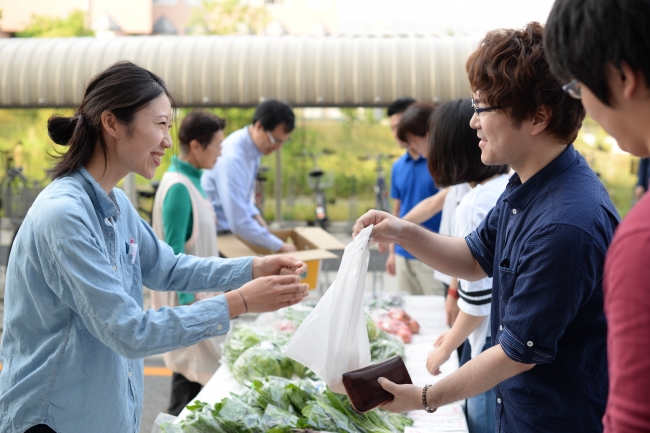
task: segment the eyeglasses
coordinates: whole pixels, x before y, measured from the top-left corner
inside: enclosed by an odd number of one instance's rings
[[[279,144],[281,145],[288,141],[289,141],[289,139],[282,141],[277,139],[272,135],[270,131],[266,131],[270,141],[273,145]]]
[[[579,80],[575,79],[570,82],[562,86],[562,90],[567,93],[567,94],[573,98],[577,99],[581,99],[581,91],[580,84]]]
[[[477,115],[480,115],[480,113],[485,112],[495,111],[496,110],[506,108],[511,106],[511,104],[498,106],[487,107],[481,108],[477,107],[476,103],[475,103],[474,99],[471,99],[471,105]]]

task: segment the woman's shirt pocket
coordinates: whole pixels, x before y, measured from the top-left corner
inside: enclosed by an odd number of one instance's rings
[[[131,256],[123,252],[120,254],[121,262],[121,277],[122,283],[124,288],[127,293],[132,294],[133,287],[134,283],[134,269],[136,265],[131,263]]]

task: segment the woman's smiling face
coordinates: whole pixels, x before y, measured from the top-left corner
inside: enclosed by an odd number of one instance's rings
[[[133,123],[129,125],[121,125],[115,149],[115,161],[126,173],[133,172],[140,175],[149,180],[153,178],[156,170],[160,165],[166,149],[173,147],[170,132],[172,117],[172,110],[169,98],[163,93],[137,112]]]

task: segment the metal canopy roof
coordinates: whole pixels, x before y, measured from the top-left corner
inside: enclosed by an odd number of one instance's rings
[[[241,36],[145,36],[105,39],[85,38],[35,39],[0,39],[0,108],[59,107],[78,107],[86,84],[92,76],[119,60],[130,60],[158,74],[165,80],[181,106],[253,107],[266,98],[281,98],[296,106],[385,106],[397,97],[408,95],[422,101],[439,102],[471,95],[465,71],[465,61],[478,45],[478,37],[460,36],[392,37],[328,37],[316,38]]]

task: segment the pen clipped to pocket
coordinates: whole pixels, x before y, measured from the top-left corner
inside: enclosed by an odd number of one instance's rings
[[[126,244],[127,255],[130,256],[130,260],[131,264],[134,264],[137,256],[137,252],[138,246],[133,238],[132,240],[131,238],[130,243]]]

